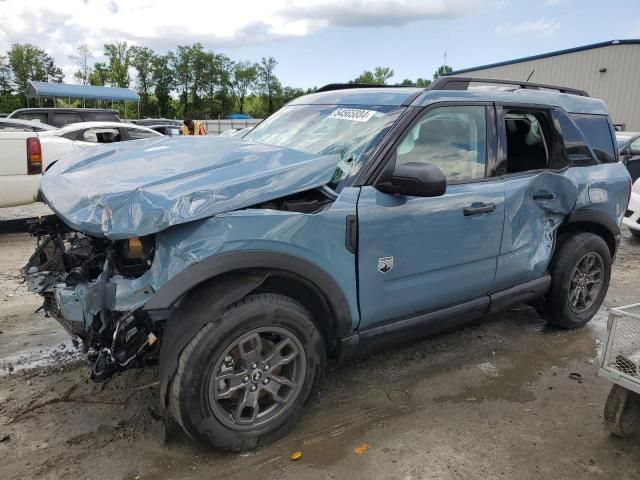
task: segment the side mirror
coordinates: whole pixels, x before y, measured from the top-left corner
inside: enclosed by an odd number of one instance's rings
[[[410,162],[396,166],[396,167],[389,181],[378,185],[379,190],[389,193],[400,194],[423,197],[435,197],[443,195],[446,190],[446,178],[441,169],[431,163]]]

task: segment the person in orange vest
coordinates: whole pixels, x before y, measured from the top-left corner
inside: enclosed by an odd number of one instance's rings
[[[207,135],[207,133],[203,123],[193,120],[189,118],[185,118],[183,122],[182,131],[182,135]]]

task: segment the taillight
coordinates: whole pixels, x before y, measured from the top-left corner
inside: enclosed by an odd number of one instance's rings
[[[26,139],[27,155],[27,172],[29,175],[34,174],[42,174],[42,154],[41,145],[39,139],[34,137]]]

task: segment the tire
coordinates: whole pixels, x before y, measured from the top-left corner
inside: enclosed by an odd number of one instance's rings
[[[221,316],[206,323],[182,351],[170,389],[170,408],[175,418],[189,436],[201,445],[236,452],[253,448],[273,441],[283,436],[293,427],[303,411],[303,407],[316,391],[325,366],[325,348],[323,338],[307,309],[295,300],[281,294],[251,294],[228,307]],[[208,298],[197,298],[187,311],[200,315],[207,312]],[[270,357],[273,365],[266,364]]]
[[[612,434],[624,438],[632,437],[640,431],[640,395],[630,391],[618,385],[614,385],[608,397],[605,405],[604,414],[605,424]]]
[[[607,244],[600,236],[590,233],[580,233],[571,237],[560,246],[555,256],[551,272],[551,285],[546,297],[545,314],[548,323],[561,328],[577,328],[583,326],[593,317],[600,307],[608,289],[611,273],[611,255]],[[586,269],[591,259],[594,263],[593,270]],[[599,278],[597,291],[593,289],[595,285],[594,278]],[[599,277],[595,273],[597,269],[601,270]],[[576,299],[576,286],[580,290]],[[587,275],[582,272],[592,272]],[[571,304],[576,301],[576,305]]]

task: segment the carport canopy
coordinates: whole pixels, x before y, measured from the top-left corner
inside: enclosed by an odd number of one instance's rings
[[[98,86],[76,85],[59,83],[35,81],[29,81],[27,92],[27,96],[31,98],[42,97],[50,97],[90,99],[100,100],[123,101],[139,101],[139,95],[133,90],[126,88],[122,88]]]

